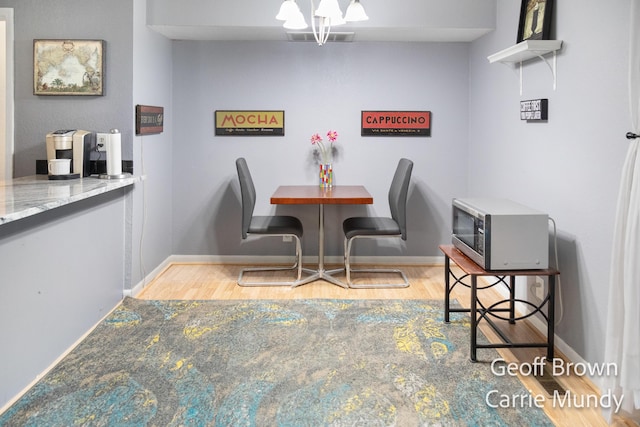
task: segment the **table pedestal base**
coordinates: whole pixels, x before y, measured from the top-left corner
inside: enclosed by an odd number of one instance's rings
[[[302,280],[291,287],[295,287],[303,285],[319,280],[323,280],[346,289],[350,287],[347,284],[336,278],[331,275],[345,271],[344,268],[341,268],[329,270],[325,270],[324,268],[316,270],[303,268],[303,272],[312,274],[306,278],[300,279]]]

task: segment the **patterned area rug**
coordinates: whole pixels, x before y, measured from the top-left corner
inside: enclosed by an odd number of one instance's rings
[[[399,300],[149,301],[128,298],[62,361],[0,417],[0,425],[68,426],[75,425],[117,426],[357,426],[479,425],[504,426],[553,425],[539,408],[493,408],[486,404],[486,396],[492,389],[511,396],[528,393],[516,378],[493,375],[489,362],[499,356],[494,350],[483,350],[481,356],[486,362],[471,363],[468,358],[469,317],[454,312],[451,324],[444,324],[442,303],[433,301]]]

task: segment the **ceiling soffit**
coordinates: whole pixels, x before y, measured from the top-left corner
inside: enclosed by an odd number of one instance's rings
[[[370,18],[366,22],[353,23],[338,27],[335,31],[353,34],[353,41],[455,42],[470,42],[495,29],[497,0],[361,0]],[[287,32],[275,18],[282,0],[236,0],[229,2],[206,0],[147,0],[147,25],[172,40],[288,40]],[[310,14],[310,1],[297,0],[304,14]],[[340,0],[344,11],[348,2]]]

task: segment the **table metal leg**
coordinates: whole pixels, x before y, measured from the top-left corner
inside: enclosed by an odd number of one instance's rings
[[[470,329],[470,358],[472,362],[477,362],[477,347],[476,349],[477,341],[477,276],[475,275],[471,275],[471,287],[470,316],[471,320]]]
[[[445,290],[444,313],[444,319],[445,323],[450,323],[450,291],[451,293],[450,286],[450,258],[445,254]]]
[[[516,277],[512,275],[511,277],[510,275],[510,291],[509,314],[509,323],[511,324],[515,324],[515,289]]]
[[[324,271],[324,205],[319,203],[319,233],[318,237],[319,241],[318,243],[319,247],[318,258],[318,271]]]
[[[554,351],[555,307],[555,291],[556,275],[549,275],[548,286],[548,299],[547,306],[548,310],[547,317],[548,321],[547,340],[548,347],[547,348],[547,360],[552,361],[554,358]]]

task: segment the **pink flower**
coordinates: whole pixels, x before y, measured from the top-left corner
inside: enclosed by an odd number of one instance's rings
[[[331,162],[332,152],[333,149],[332,144],[337,140],[338,134],[335,130],[331,130],[327,132],[327,138],[331,144],[328,148],[324,145],[322,137],[317,133],[312,135],[310,140],[313,145],[317,145],[320,157],[322,163],[326,164]]]

